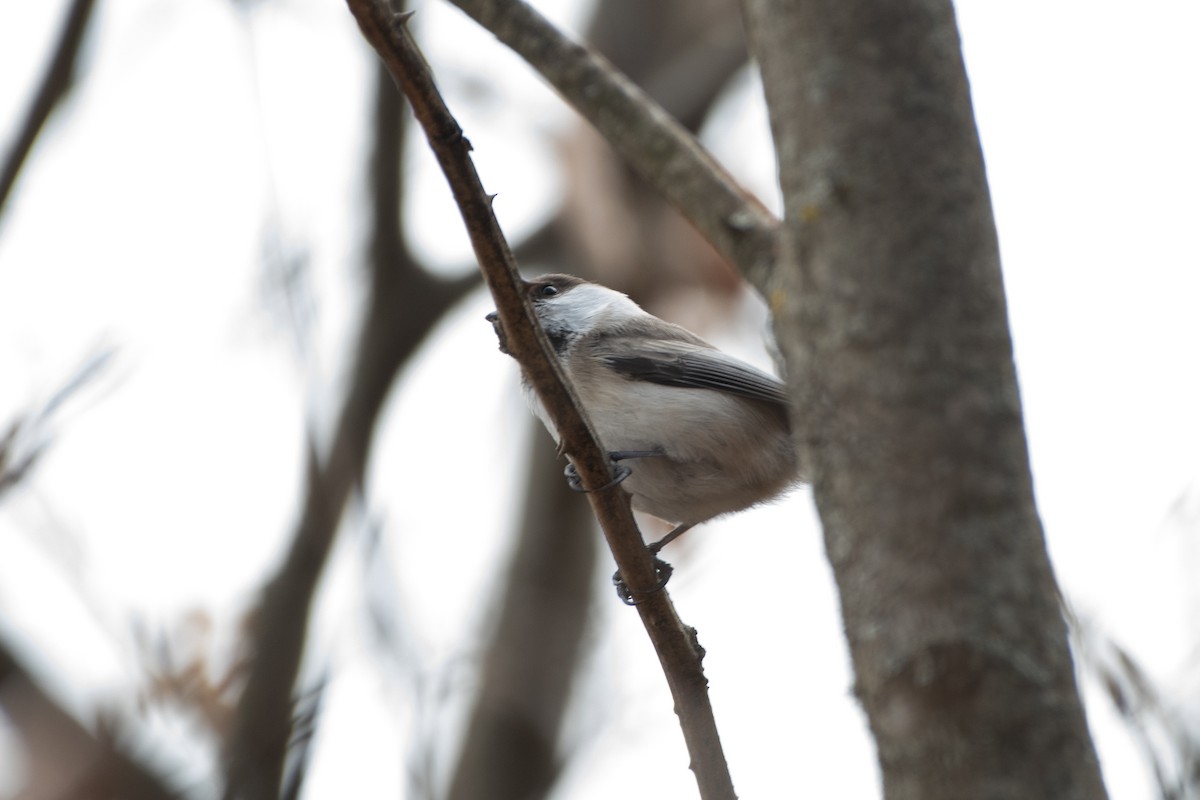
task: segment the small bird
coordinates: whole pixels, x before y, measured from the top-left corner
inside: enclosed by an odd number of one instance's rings
[[[617,470],[634,508],[675,525],[675,529],[650,547],[652,554],[696,524],[770,500],[801,481],[801,471],[791,437],[786,389],[777,378],[722,352],[684,328],[652,316],[620,292],[567,274],[547,274],[525,283],[533,308],[602,445],[616,462],[635,460],[631,468]],[[532,409],[557,441],[560,436],[528,381],[523,384]],[[509,353],[497,313],[486,315],[494,327],[502,352]]]

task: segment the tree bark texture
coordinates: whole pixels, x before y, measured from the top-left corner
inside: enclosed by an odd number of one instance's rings
[[[1105,792],[1077,690],[1059,598],[1035,507],[990,200],[953,10],[949,0],[800,0],[745,0],[752,49],[761,65],[785,199],[783,257],[770,294],[797,408],[795,426],[813,469],[814,492],[839,590],[860,700],[877,743],[886,798],[1103,798]]]

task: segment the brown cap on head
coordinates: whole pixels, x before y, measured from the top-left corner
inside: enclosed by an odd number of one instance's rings
[[[587,283],[587,281],[572,275],[553,273],[540,276],[526,283],[526,291],[535,298],[542,295],[543,290],[547,287],[553,287],[559,293],[563,293],[577,286]]]

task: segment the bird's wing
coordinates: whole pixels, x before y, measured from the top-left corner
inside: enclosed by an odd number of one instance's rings
[[[666,343],[637,353],[615,351],[604,357],[605,363],[615,371],[630,378],[664,385],[721,391],[786,407],[787,397],[784,385],[772,376],[718,350],[688,348],[677,350]]]

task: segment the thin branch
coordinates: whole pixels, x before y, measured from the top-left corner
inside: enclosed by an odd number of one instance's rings
[[[76,61],[87,25],[96,0],[74,0],[70,8],[51,62],[22,126],[11,147],[0,174],[0,214],[10,194],[40,132],[56,105],[64,98],[71,88]]]
[[[149,768],[120,750],[110,736],[90,732],[43,690],[4,642],[0,640],[0,705],[6,718],[21,738],[30,757],[29,779],[31,783],[20,796],[39,797],[85,797],[100,800],[120,798],[131,800],[168,800],[179,795]]]
[[[447,178],[487,282],[495,300],[508,345],[548,411],[561,437],[561,450],[572,460],[585,486],[606,486],[612,481],[611,466],[569,384],[565,382],[545,335],[537,324],[512,257],[469,155],[471,147],[435,87],[428,65],[407,32],[406,17],[391,13],[380,1],[347,0],[367,40],[376,49],[411,105]],[[637,608],[661,662],[676,705],[702,798],[733,798],[734,792],[707,695],[707,683],[701,667],[702,652],[691,630],[680,621],[666,591],[650,591],[656,582],[655,568],[633,518],[628,494],[615,485],[588,495],[626,584],[645,599]]]
[[[1068,612],[1075,652],[1083,668],[1096,677],[1153,772],[1161,800],[1192,800],[1200,796],[1200,736],[1189,723],[1187,705],[1149,674],[1135,656],[1092,620]]]
[[[310,448],[305,506],[285,562],[265,589],[254,629],[248,678],[236,714],[233,733],[226,745],[226,798],[277,800],[295,716],[293,693],[304,649],[309,612],[320,576],[336,535],[345,505],[364,474],[376,421],[397,374],[441,316],[479,282],[477,274],[450,281],[433,278],[415,263],[399,235],[399,193],[391,185],[399,181],[400,128],[384,126],[386,132],[377,136],[372,168],[374,228],[370,245],[371,293],[356,352],[356,359],[330,451],[324,461]]]
[[[501,590],[497,592],[489,642],[481,657],[478,688],[446,796],[447,800],[525,800],[547,796],[565,766],[558,752],[563,720],[579,670],[578,660],[590,607],[598,598],[591,582],[599,553],[592,510],[561,478],[561,465],[546,431],[531,416],[527,429],[530,446],[521,519]],[[679,216],[646,181],[616,162],[616,157],[592,129],[573,133],[564,162],[569,170],[586,172],[594,164],[619,167],[598,193],[594,181],[567,178],[568,195],[555,218],[512,247],[517,263],[572,263],[585,275],[597,275],[596,267],[613,266],[593,257],[595,244],[584,243],[604,227],[603,239],[628,255],[619,287],[646,300],[658,291],[680,289],[679,268],[696,279],[712,278],[712,268],[694,258],[698,248],[726,275],[736,272],[709,248],[690,225],[664,224],[663,216]],[[721,90],[747,59],[736,3],[728,2],[716,13],[689,16],[695,0],[676,0],[647,4],[642,0],[605,0],[596,7],[587,35],[599,50],[693,132],[702,124]],[[632,203],[629,226],[592,226],[584,219],[608,203]],[[661,257],[665,249],[678,264]]]
[[[622,157],[695,225],[721,255],[737,267],[752,284],[763,290],[777,254],[779,222],[757,198],[745,191],[687,130],[602,56],[567,38],[539,13],[520,0],[450,0],[532,65],[579,113],[588,119]]]
[[[108,365],[113,356],[112,350],[100,350],[90,356],[66,382],[40,408],[18,416],[0,436],[0,497],[25,479],[49,446],[52,436],[50,430],[52,418],[61,406],[81,389],[100,375]]]

